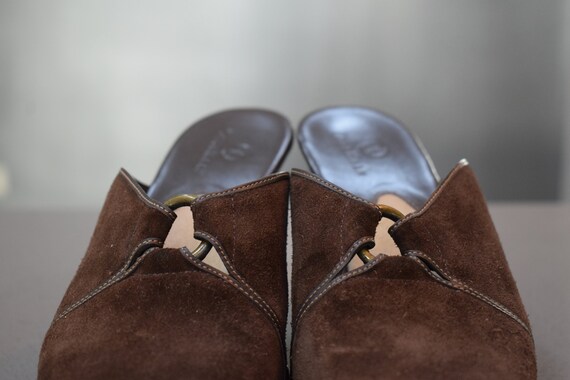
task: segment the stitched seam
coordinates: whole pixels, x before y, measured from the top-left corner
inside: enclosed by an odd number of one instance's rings
[[[87,300],[93,296],[92,293],[96,293],[106,286],[108,282],[111,282],[114,278],[118,276],[127,269],[131,262],[134,256],[139,250],[143,246],[147,244],[162,244],[162,241],[158,239],[145,239],[135,247],[127,259],[126,263],[118,271],[102,284],[97,287],[91,291],[86,295],[66,308],[63,312],[60,313],[56,319],[57,320],[63,316],[79,306]]]
[[[159,273],[138,273],[134,275],[133,274],[133,278],[144,277],[157,277],[173,275],[181,274],[198,273],[203,273],[203,272],[196,268],[191,268],[193,269],[188,269],[180,271],[161,272]]]
[[[236,218],[237,216],[235,206],[235,199],[234,194],[231,194],[231,198],[232,216],[233,229],[232,234],[233,242],[232,247],[233,245],[232,256],[232,260],[234,260],[236,255],[236,233],[237,225]]]
[[[256,187],[267,182],[276,182],[282,179],[286,179],[289,173],[279,173],[263,179],[243,185],[219,192],[211,193],[206,194],[199,197],[193,204],[197,204],[207,199],[241,191],[255,187]]]
[[[440,258],[443,263],[443,265],[446,271],[450,269],[449,268],[446,260],[445,259],[441,249],[438,243],[437,239],[435,239],[429,228],[425,227],[427,226],[422,225],[422,227],[427,233],[430,237],[434,243],[437,249],[439,256],[439,260]]]
[[[138,195],[140,199],[142,199],[147,205],[160,210],[160,211],[168,216],[173,220],[177,217],[172,211],[152,200],[141,191],[138,185],[134,183],[132,179],[127,174],[122,168],[121,173],[126,180],[132,185],[132,187]]]
[[[188,249],[187,247],[182,247],[180,251],[186,259],[199,268],[218,277],[220,280],[233,286],[239,291],[253,301],[269,319],[277,335],[281,350],[284,362],[286,362],[286,354],[283,339],[279,325],[277,321],[273,319],[264,306],[254,298],[251,294],[232,278],[224,273],[209,265],[205,264],[201,261],[195,258]],[[216,248],[216,240],[214,237],[213,243]]]
[[[335,266],[332,270],[320,284],[306,297],[304,302],[299,309],[299,312],[301,312],[305,306],[316,293],[324,286],[346,265],[345,260],[340,260]],[[356,241],[349,249],[348,254],[354,250],[355,246],[359,246],[363,244],[365,240],[372,241],[374,240],[370,237],[365,237],[367,238],[362,238]]]
[[[159,239],[153,238],[147,238],[137,245],[131,253],[128,258],[127,261],[121,269],[122,270],[126,270],[130,264],[133,258],[139,249],[144,245],[149,244],[153,244],[162,245],[163,241]]]
[[[348,192],[338,187],[331,183],[309,173],[301,172],[297,171],[293,171],[293,174],[315,181],[327,188],[348,197],[352,199],[366,204],[373,207],[380,212],[376,204],[359,197]]]
[[[432,260],[426,255],[423,252],[419,251],[408,251],[404,254],[408,257],[410,253],[413,256],[418,256],[423,258],[427,260],[433,265],[444,275],[448,278],[451,279],[452,277],[447,274],[438,264],[438,263]],[[424,263],[425,267],[429,269]],[[451,283],[451,280],[447,282]]]
[[[466,287],[464,288],[461,286],[457,287],[458,289],[470,294],[476,297],[489,304],[510,317],[519,323],[526,331],[530,333],[530,329],[526,325],[519,317],[503,305],[497,302],[483,294],[480,293],[469,287],[464,285]]]
[[[145,253],[138,258],[132,266],[127,269],[126,267],[121,268],[120,270],[103,283],[93,290],[76,302],[71,305],[58,315],[54,321],[55,322],[62,318],[66,316],[71,312],[104,290],[125,277],[133,271],[143,259],[151,252],[159,248],[158,247],[154,247],[148,249]],[[128,264],[136,251],[144,244],[140,243],[135,250],[129,259]]]
[[[313,305],[333,287],[350,278],[360,274],[372,268],[388,256],[384,254],[380,254],[372,260],[366,264],[358,268],[348,272],[338,277],[328,284],[329,285],[316,295],[301,313],[297,319],[295,326],[298,326],[302,318],[310,308]]]
[[[208,272],[217,276],[223,280],[226,281],[239,290],[249,298],[256,304],[267,314],[268,314],[266,309],[260,302],[241,285],[236,281],[229,276],[220,271],[215,268],[205,264],[191,255],[191,254],[185,246],[181,250],[185,257],[191,262],[195,265],[204,270]],[[273,326],[279,329],[278,325],[274,319],[270,315],[269,316]]]
[[[495,308],[519,323],[528,333],[532,335],[529,327],[513,312],[510,309],[486,295],[477,291],[466,284],[443,271],[439,265],[431,260],[419,251],[411,251],[406,254],[412,254],[423,258],[427,260],[439,270],[443,275],[450,280],[445,280],[433,275],[427,266],[418,258],[412,256],[415,262],[419,263],[428,273],[433,278],[439,282],[443,283],[448,286],[458,290],[462,291],[475,297]]]
[[[274,322],[276,326],[279,326],[279,320],[277,316],[273,310],[245,280],[240,275],[233,266],[227,255],[225,251],[217,239],[212,235],[208,233],[200,231],[196,231],[195,234],[197,236],[201,236],[207,238],[214,246],[220,255],[229,272],[236,277],[237,280],[241,282],[243,287],[247,288],[258,300],[262,304],[264,305],[265,310]]]
[[[400,226],[409,220],[420,216],[425,213],[428,208],[433,204],[443,190],[446,184],[458,173],[460,169],[469,165],[468,163],[464,163],[463,164],[461,160],[452,170],[444,180],[440,184],[436,190],[431,196],[430,198],[421,209],[415,212],[408,215],[394,224],[391,228],[393,231],[397,230]]]
[[[344,226],[347,208],[348,208],[348,200],[345,200],[342,213],[341,219],[340,230],[338,247],[342,247],[344,240]],[[342,250],[341,253],[340,258],[344,257],[343,256]]]
[[[300,316],[303,312],[307,304],[311,301],[312,297],[320,291],[329,281],[333,279],[344,266],[346,266],[350,258],[353,254],[356,249],[365,243],[374,241],[372,237],[365,237],[360,239],[353,243],[349,249],[345,254],[343,259],[337,263],[331,272],[327,276],[305,299],[298,312]],[[295,318],[295,325],[298,323],[299,317]]]
[[[441,277],[436,276],[433,272],[423,261],[418,258],[414,256],[406,256],[410,258],[422,267],[430,277],[452,288],[454,288],[453,283]]]

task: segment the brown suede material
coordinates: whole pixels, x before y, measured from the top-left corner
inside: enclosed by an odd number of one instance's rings
[[[533,379],[536,375],[532,338],[518,323],[466,293],[448,288],[434,281],[411,259],[403,257],[387,257],[369,271],[351,278],[332,288],[305,316],[298,326],[292,351],[292,378],[296,380],[313,379]]]
[[[148,198],[136,182],[123,168],[113,182],[99,216],[97,224],[86,253],[64,297],[58,310],[57,315],[121,269],[126,263],[129,256],[136,247],[146,239],[155,238],[161,241],[165,238],[175,218],[175,214],[168,209]]]
[[[40,358],[39,379],[258,379],[278,379],[283,377],[283,366],[278,336],[268,320],[246,296],[218,277],[200,271],[152,274],[134,274],[103,292],[52,326],[46,337]]]
[[[284,334],[287,320],[288,291],[286,265],[286,245],[289,186],[289,174],[282,173],[224,192],[210,194],[201,198],[192,206],[196,236],[210,240],[209,236],[214,236],[225,252],[219,252],[230,274],[239,281],[246,283],[270,306],[277,316],[282,334]]]
[[[409,251],[420,251],[429,258],[455,281],[461,282],[477,291],[485,294],[510,309],[528,326],[528,319],[504,254],[497,234],[487,208],[486,203],[473,172],[469,166],[459,164],[448,176],[424,208],[393,227],[390,232],[403,253]]]
[[[233,253],[226,264],[240,270],[227,275],[195,259],[187,249],[161,249],[161,244],[174,218],[170,211],[139,193],[140,187],[122,172],[112,187],[100,217],[92,242],[66,297],[77,306],[66,314],[55,319],[46,335],[40,355],[38,378],[43,379],[253,379],[285,379],[287,375],[284,335],[287,307],[287,291],[285,251],[289,174],[277,175],[218,194],[205,195],[193,210],[197,223],[219,251]],[[150,237],[159,238],[135,251],[136,245]],[[234,205],[235,215],[228,211],[223,203],[227,198]],[[237,244],[223,235],[228,231],[234,232]],[[283,322],[279,325],[278,318],[268,304],[273,304]],[[258,279],[253,275],[259,275],[267,282],[266,286]]]
[[[295,380],[312,379],[489,379],[493,378],[516,379],[536,379],[536,364],[532,337],[525,327],[527,319],[483,200],[470,170],[457,167],[440,187],[425,211],[420,211],[423,225],[413,224],[413,216],[398,224],[392,231],[403,251],[411,256],[380,256],[365,266],[340,275],[317,293],[304,309],[294,329],[291,352],[292,376]],[[292,176],[294,266],[299,255],[305,260],[331,266],[317,246],[307,250],[307,235],[322,230],[321,241],[328,241],[357,227],[337,222],[343,210],[321,212],[317,206],[309,212],[295,208],[296,198],[309,197],[313,202],[330,192],[315,179]],[[322,274],[308,285],[303,275],[296,276],[293,266],[293,295],[300,288],[303,294],[309,293],[326,275]],[[354,224],[376,225],[377,217],[362,215]],[[439,256],[430,256],[434,246],[446,257],[446,264],[434,262]],[[438,265],[444,266],[451,281],[440,277]],[[487,285],[494,282],[502,288],[493,292]],[[493,305],[495,301],[512,308],[503,310]],[[437,244],[429,245],[436,240],[425,231],[426,227],[437,237]],[[520,316],[520,323],[506,312],[511,311]],[[367,232],[353,238],[357,239],[367,236]],[[430,214],[437,202],[438,211]],[[315,182],[311,187],[306,181]],[[466,254],[460,255],[459,248]]]
[[[294,253],[292,267],[292,290],[293,322],[297,319],[301,306],[314,289],[330,274],[346,252],[356,241],[364,237],[373,237],[381,214],[374,205],[349,194],[343,190],[309,173],[296,169],[292,173],[291,184],[292,229]]]

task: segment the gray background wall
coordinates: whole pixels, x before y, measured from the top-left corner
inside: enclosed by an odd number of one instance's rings
[[[570,27],[570,4],[563,0],[396,0],[384,1],[298,0],[268,1],[264,0],[156,1],[0,0],[0,207],[99,207],[114,175],[122,165],[143,181],[150,181],[171,144],[189,123],[219,109],[244,106],[259,106],[282,111],[295,125],[305,113],[325,105],[354,104],[376,107],[396,116],[421,137],[443,176],[460,158],[467,157],[478,173],[487,196],[492,199],[533,200],[570,199]],[[285,166],[306,167],[296,146]]]
[[[563,72],[564,78],[564,84],[566,103],[566,116],[565,120],[566,130],[566,134],[564,148],[565,164],[562,169],[562,176],[565,183],[563,193],[563,199],[570,200],[570,1],[566,1],[564,13],[564,49],[563,47],[564,55],[564,68]]]

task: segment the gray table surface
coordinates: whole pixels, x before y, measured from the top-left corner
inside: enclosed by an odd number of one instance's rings
[[[65,290],[82,258],[97,217],[97,212],[14,211],[0,210],[0,379],[35,379],[39,351],[43,337]],[[570,379],[570,274],[570,204],[491,204],[491,210],[533,327],[538,358],[539,379]]]

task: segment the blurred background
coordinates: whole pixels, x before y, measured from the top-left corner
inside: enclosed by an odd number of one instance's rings
[[[493,200],[570,200],[570,0],[388,0],[305,0],[269,1],[265,0],[157,1],[0,0],[0,208],[99,208],[111,182],[121,166],[144,182],[150,182],[169,148],[184,128],[201,117],[225,108],[257,106],[281,111],[296,125],[306,112],[328,105],[352,104],[379,108],[397,117],[423,140],[442,176],[461,158],[467,157],[477,172],[487,197]],[[283,168],[306,167],[297,145]]]

